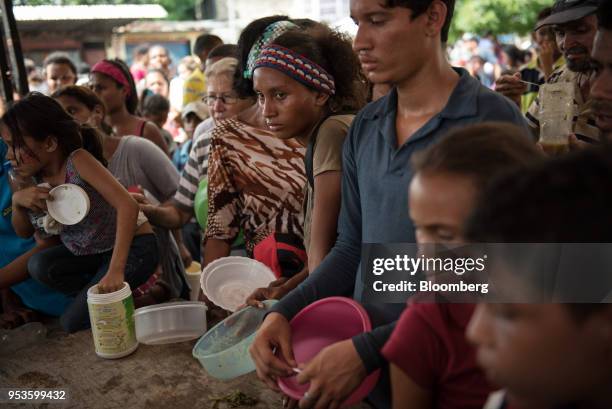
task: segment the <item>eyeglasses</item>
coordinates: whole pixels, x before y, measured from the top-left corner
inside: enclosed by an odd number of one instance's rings
[[[218,100],[225,104],[229,105],[234,104],[238,101],[239,98],[235,96],[225,95],[216,96],[214,95],[208,95],[203,97],[203,101],[208,105],[214,105],[214,103]]]

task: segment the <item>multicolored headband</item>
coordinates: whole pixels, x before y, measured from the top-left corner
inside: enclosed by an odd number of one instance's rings
[[[331,95],[335,95],[335,83],[333,77],[317,63],[313,62],[302,55],[284,47],[273,44],[271,44],[262,48],[259,58],[255,62],[254,70],[260,67],[266,67],[275,69],[289,76],[309,88]]]
[[[91,71],[92,73],[97,72],[108,76],[126,88],[129,96],[131,92],[131,88],[129,80],[125,76],[121,69],[116,66],[110,62],[103,60],[94,65]]]
[[[254,69],[255,63],[259,56],[262,48],[273,41],[284,33],[293,29],[300,28],[295,24],[287,20],[283,21],[279,21],[268,25],[262,34],[254,43],[249,52],[247,60],[246,68],[243,73],[243,77],[246,79],[252,79],[252,74]]]

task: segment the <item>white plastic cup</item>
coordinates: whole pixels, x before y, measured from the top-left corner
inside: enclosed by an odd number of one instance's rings
[[[131,288],[125,281],[122,289],[112,293],[100,294],[98,290],[98,285],[92,286],[88,291],[88,306],[93,337],[96,354],[102,358],[113,359],[124,357],[135,351],[138,346],[135,332],[134,313],[134,305]]]
[[[188,283],[190,287],[190,301],[197,301],[200,289],[200,278],[202,271],[201,264],[195,261],[193,261],[191,265],[185,270]]]

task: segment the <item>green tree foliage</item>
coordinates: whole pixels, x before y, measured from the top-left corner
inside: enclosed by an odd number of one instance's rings
[[[168,13],[168,20],[191,20],[195,19],[195,0],[106,0],[102,1],[98,0],[15,0],[13,5],[85,5],[114,4],[159,4],[163,6]]]
[[[168,11],[168,20],[195,20],[195,0],[159,0],[159,4],[160,4]],[[151,1],[149,0],[149,4]]]
[[[496,34],[506,34],[513,33],[524,35],[530,32],[535,24],[539,12],[544,8],[552,5],[553,0],[458,0],[456,7],[454,20],[452,28],[452,37],[456,38],[466,32],[477,34],[482,34],[489,32]]]

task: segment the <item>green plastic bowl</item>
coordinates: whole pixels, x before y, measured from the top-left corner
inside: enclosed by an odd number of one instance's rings
[[[254,371],[255,367],[248,350],[255,337],[257,330],[271,306],[275,304],[276,300],[264,300],[265,308],[261,309],[250,307],[245,308],[236,312],[215,326],[202,336],[193,348],[192,354],[212,377],[222,380],[229,380],[248,373]]]

